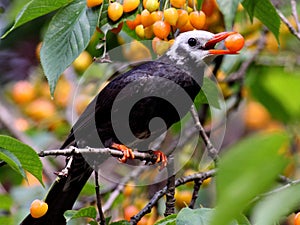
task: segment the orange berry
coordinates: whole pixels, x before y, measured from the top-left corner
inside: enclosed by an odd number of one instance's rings
[[[205,13],[207,17],[210,17],[214,12],[217,7],[216,1],[214,0],[204,0],[202,4],[202,11]]]
[[[52,116],[55,115],[55,107],[53,103],[48,100],[44,99],[36,99],[28,105],[25,109],[25,113],[32,118],[37,121],[43,120],[44,119],[48,119]]]
[[[137,207],[133,205],[131,205],[127,206],[124,210],[124,216],[125,220],[131,221],[130,220],[130,218],[138,213],[139,211]]]
[[[244,45],[244,38],[241,34],[237,33],[238,34],[234,34],[229,36],[225,39],[224,43],[226,47],[226,48],[232,52],[236,52],[242,49]]]
[[[145,5],[145,7],[144,8],[148,10],[150,12],[156,11],[159,7],[159,3],[158,0],[146,0]]]
[[[23,80],[25,81],[18,81],[12,88],[12,97],[15,102],[22,104],[27,103],[34,99],[35,95],[35,91],[33,86],[30,82]]]
[[[187,11],[182,9],[179,9],[177,10],[178,14],[178,19],[176,25],[176,27],[180,29],[182,27],[188,22],[189,18]]]
[[[189,18],[188,21],[184,24],[186,25],[184,25],[180,28],[180,32],[184,32],[194,30],[194,28],[191,24]]]
[[[178,208],[182,208],[188,205],[191,200],[192,196],[192,192],[187,190],[179,191],[176,190],[175,192],[175,196],[174,196],[176,200],[175,204]]]
[[[196,29],[200,30],[201,29],[204,27],[206,19],[206,15],[201,11],[194,11],[190,13],[189,17],[191,25]]]
[[[171,30],[171,28],[170,24],[165,21],[156,21],[153,25],[153,31],[156,37],[161,38],[159,39],[163,39],[167,38]]]
[[[142,24],[141,24],[137,26],[136,25],[135,31],[138,36],[142,39],[145,37],[145,32],[144,28]]]
[[[141,14],[141,22],[144,27],[146,27],[152,25],[154,22],[152,19],[150,12],[146,9],[144,9]]]
[[[128,27],[132,30],[134,30],[137,25],[141,24],[141,15],[139,14],[137,14],[135,19],[133,20],[127,20],[126,23]]]
[[[197,0],[188,0],[188,6],[192,8],[193,8],[197,7]]]
[[[300,225],[300,212],[299,212],[295,215],[294,220],[294,225]]]
[[[154,51],[157,55],[162,55],[168,50],[171,45],[168,41],[166,41],[162,40],[157,37],[154,37],[152,41],[152,47]]]
[[[123,11],[126,13],[130,12],[134,10],[139,6],[140,2],[139,0],[124,0],[123,3]]]
[[[48,204],[40,200],[37,199],[33,201],[30,207],[30,213],[33,218],[39,218],[46,214],[46,213],[48,209]]]
[[[102,4],[103,0],[88,0],[86,1],[87,7],[91,8],[92,7],[98,6],[98,5]]]
[[[186,1],[184,0],[170,0],[171,5],[174,7],[178,8],[182,8],[184,5]]]
[[[153,30],[153,26],[152,25],[147,27],[144,29],[144,37],[147,39],[151,39],[154,35]]]
[[[116,21],[121,18],[121,17],[123,14],[123,7],[120,3],[116,2],[111,3],[108,7],[108,16],[112,21]]]
[[[245,124],[248,129],[261,129],[267,127],[267,126],[271,120],[271,117],[269,113],[265,107],[261,104],[258,102],[252,101],[247,104],[243,115]]]
[[[163,12],[161,11],[155,11],[151,13],[151,17],[154,23],[155,22],[163,19]]]
[[[169,23],[170,25],[175,26],[177,22],[178,18],[178,13],[176,9],[174,8],[167,8],[169,9],[165,9],[164,12],[164,17],[165,21]]]

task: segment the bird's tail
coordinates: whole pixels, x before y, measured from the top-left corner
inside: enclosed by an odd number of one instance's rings
[[[65,225],[66,223],[65,219],[63,215],[66,210],[72,209],[73,206],[80,192],[85,184],[89,178],[93,170],[84,159],[81,155],[74,155],[66,176],[59,176],[54,183],[50,189],[46,197],[45,201],[48,205],[48,209],[47,213],[43,216],[39,218],[33,218],[30,214],[22,221],[20,225]]]

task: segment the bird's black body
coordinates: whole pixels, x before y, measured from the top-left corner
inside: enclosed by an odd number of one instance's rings
[[[177,109],[167,100],[170,98],[177,99],[179,104],[182,103],[181,109],[184,114],[188,111],[191,104],[180,96],[177,89],[183,89],[187,94],[192,102],[200,90],[201,80],[197,82],[186,70],[166,61],[162,60],[148,62],[120,75],[110,82],[93,100],[74,125],[69,136],[61,148],[65,148],[69,146],[109,147],[113,142],[127,145],[129,146],[137,140],[141,140],[147,138],[151,135],[150,141],[159,136],[167,128],[181,119]],[[46,224],[53,224],[60,225],[65,224],[65,220],[63,216],[64,211],[71,209],[82,188],[90,176],[93,170],[82,156],[74,156],[74,157],[68,177],[60,177],[54,184],[50,190],[45,200],[48,204],[49,208],[48,213],[44,216],[38,219],[34,219],[29,215],[22,223],[22,225]],[[122,110],[122,106],[127,106],[128,102],[135,96],[145,96],[134,103],[129,113],[129,123],[131,131],[134,135],[135,139],[121,140],[115,135],[115,130],[123,131],[123,117],[119,117],[121,121],[116,121],[116,127],[112,127],[111,114],[114,109],[117,115],[119,110]],[[162,118],[166,125],[155,127],[155,130],[149,130],[149,122],[156,117]],[[94,134],[96,128],[97,138]],[[128,130],[123,133],[127,134]]]
[[[227,54],[228,51],[213,49],[214,45],[228,36],[231,32],[223,32],[215,35],[209,32],[196,30],[180,34],[176,39],[172,47],[158,60],[144,63],[116,77],[96,96],[74,125],[62,148],[70,146],[87,147],[112,147],[113,143],[126,145],[131,148],[136,148],[140,150],[147,150],[148,144],[164,132],[173,124],[180,120],[188,111],[201,87],[204,74],[204,62],[212,61],[214,54]],[[26,225],[66,225],[63,214],[66,210],[71,209],[79,194],[92,172],[95,158],[97,159],[97,163],[101,163],[103,156],[96,157],[89,161],[89,157],[79,155],[75,155],[72,160],[67,161],[70,165],[67,176],[60,176],[52,186],[45,200],[49,207],[48,212],[42,217],[37,219],[27,216],[21,224]],[[158,123],[156,118],[160,118]]]

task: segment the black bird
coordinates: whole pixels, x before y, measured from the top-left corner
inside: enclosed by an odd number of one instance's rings
[[[140,150],[147,149],[147,145],[185,115],[189,110],[194,99],[201,89],[203,77],[203,67],[205,63],[209,63],[216,55],[231,53],[227,50],[214,49],[215,44],[223,40],[233,32],[224,32],[215,35],[205,31],[190,31],[179,35],[170,49],[162,56],[154,61],[146,62],[116,77],[96,96],[76,122],[61,149],[71,146],[84,147],[108,147],[118,149],[124,152],[124,156],[121,161],[126,162],[127,158],[134,158],[131,148],[136,147]],[[48,192],[45,201],[48,205],[48,211],[43,217],[36,219],[28,215],[20,225],[62,225],[67,224],[62,213],[72,208],[80,192],[93,171],[91,158],[95,159],[94,155],[90,158],[77,155],[67,160],[68,166],[66,177],[60,174]],[[165,166],[167,159],[160,151],[154,151],[158,156],[159,161]],[[152,119],[157,117],[161,118],[165,123],[151,123]]]

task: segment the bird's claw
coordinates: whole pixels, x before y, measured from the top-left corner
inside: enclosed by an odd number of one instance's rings
[[[123,163],[125,163],[129,157],[129,159],[134,159],[135,157],[135,156],[132,149],[131,149],[126,146],[121,144],[113,143],[111,146],[111,147],[121,151],[123,152],[123,157],[118,160]]]
[[[161,162],[161,165],[159,167],[159,171],[163,170],[167,165],[168,160],[166,155],[162,152],[158,150],[154,151],[152,151],[152,155],[153,153],[156,157],[156,161],[153,163],[157,163]]]

